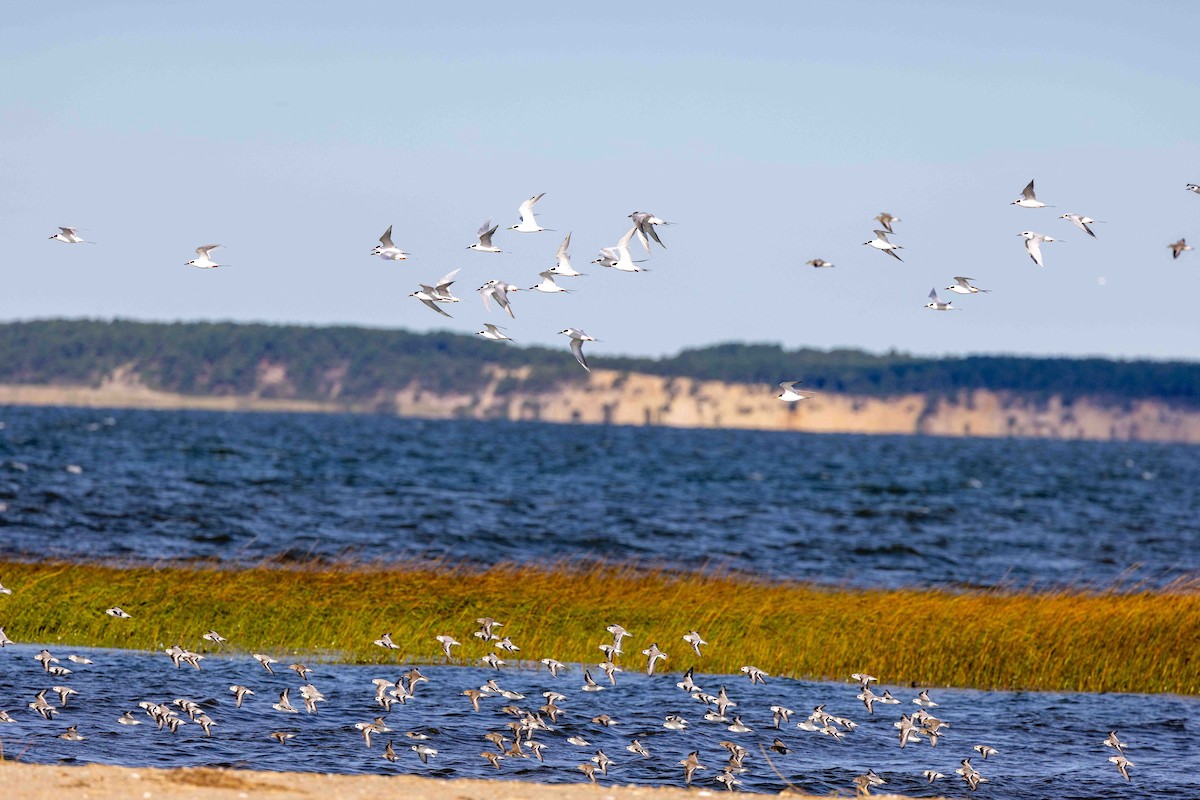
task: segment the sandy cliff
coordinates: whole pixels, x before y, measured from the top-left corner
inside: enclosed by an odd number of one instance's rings
[[[0,404],[229,410],[310,411],[388,411],[410,417],[536,420],[545,422],[882,434],[921,434],[951,436],[1008,436],[1074,439],[1200,442],[1200,409],[1174,408],[1155,400],[1137,400],[1118,406],[1084,398],[1068,403],[1057,397],[1044,399],[979,390],[962,392],[950,398],[915,394],[890,397],[859,396],[824,393],[809,401],[787,405],[774,398],[772,387],[657,376],[597,369],[582,383],[535,392],[521,390],[522,371],[494,371],[491,378],[471,394],[439,394],[414,386],[368,403],[295,399],[265,391],[243,396],[187,396],[157,391],[142,384],[137,375],[121,371],[95,387],[67,386],[0,385]],[[264,391],[286,383],[286,370],[274,365],[263,373]]]

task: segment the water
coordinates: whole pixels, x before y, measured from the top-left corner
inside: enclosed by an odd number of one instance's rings
[[[1195,447],[1145,444],[843,436],[402,420],[385,417],[114,411],[12,408],[0,414],[0,557],[156,560],[206,558],[237,564],[269,558],[350,558],[375,561],[443,557],[479,564],[597,559],[701,569],[714,564],[768,577],[865,586],[1068,586],[1155,585],[1200,575],[1200,458]],[[681,759],[694,749],[710,768],[696,782],[710,789],[726,756],[722,738],[751,748],[741,789],[777,793],[787,781],[815,794],[850,790],[853,777],[872,767],[889,781],[886,789],[914,796],[967,793],[953,770],[965,756],[989,779],[978,795],[1013,800],[1200,796],[1195,699],[1167,696],[935,691],[936,715],[952,723],[940,746],[899,747],[894,723],[915,691],[891,687],[905,702],[868,716],[849,685],[770,679],[767,686],[750,686],[742,676],[696,676],[711,691],[726,682],[751,733],[735,734],[702,719],[703,707],[673,686],[679,676],[621,674],[618,688],[581,693],[579,667],[557,681],[536,671],[433,667],[413,700],[386,715],[394,731],[368,750],[354,726],[383,712],[373,702],[372,677],[398,678],[402,669],[321,664],[311,680],[329,697],[318,715],[286,715],[269,708],[286,685],[298,705],[299,680],[282,665],[272,677],[245,655],[209,655],[200,671],[173,668],[164,655],[88,650],[95,666],[69,665],[73,675],[55,680],[32,658],[40,644],[0,649],[0,705],[18,720],[0,727],[0,744],[29,761],[252,768],[513,778],[553,783],[585,780],[576,767],[601,748],[618,763],[608,781],[682,786]],[[535,709],[545,688],[568,694],[560,726],[537,737],[547,745],[546,763],[508,758],[498,774],[480,755],[485,731],[506,731],[499,698],[475,714],[461,691],[491,678],[528,696],[519,706]],[[176,735],[154,729],[138,701],[169,702],[179,696],[199,701],[218,724],[211,740],[189,724]],[[840,742],[793,726],[819,703],[862,725]],[[68,684],[81,694],[49,723],[25,707],[38,690]],[[1122,781],[1100,741],[1114,728],[1130,746],[1134,787]],[[407,730],[425,731],[440,754],[425,766],[408,747]],[[758,748],[778,735],[794,752],[772,757],[784,780],[766,767]],[[769,706],[780,702],[801,712],[783,732],[771,731]],[[228,686],[242,682],[258,693],[235,710]],[[681,713],[692,725],[681,733],[661,727],[664,714]],[[385,740],[394,738],[401,760],[393,766],[380,757]],[[653,754],[644,761],[623,749],[636,736]],[[1001,754],[984,762],[970,749],[976,743],[997,747]],[[88,738],[76,744],[56,737],[72,723]],[[115,722],[126,709],[148,723],[130,728]],[[607,730],[589,720],[603,711],[621,723]],[[298,734],[286,747],[267,737],[275,729]],[[923,769],[943,771],[948,779],[929,787]],[[581,734],[594,746],[578,749],[565,741]]]
[[[596,558],[695,568],[716,564],[772,577],[875,586],[997,585],[1102,585],[1139,580],[1154,585],[1200,573],[1200,449],[1186,445],[925,438],[561,426],[499,422],[433,422],[374,417],[9,408],[0,417],[0,556],[252,561],[267,557],[351,556],[372,561],[443,556],[476,563]]]
[[[556,679],[544,671],[455,667],[421,667],[430,682],[419,684],[414,698],[385,715],[394,732],[378,735],[369,750],[354,725],[384,713],[374,702],[373,678],[397,679],[405,668],[316,664],[310,679],[328,698],[315,715],[305,714],[297,695],[301,681],[281,663],[272,677],[247,655],[208,657],[200,670],[173,667],[168,657],[109,650],[53,650],[75,672],[66,679],[80,692],[52,722],[23,707],[39,691],[64,680],[47,676],[34,658],[37,648],[21,644],[0,650],[0,703],[18,722],[0,726],[5,751],[39,763],[93,763],[231,767],[345,773],[411,773],[439,777],[491,777],[568,784],[586,780],[577,767],[601,749],[617,763],[603,783],[683,786],[683,769],[676,764],[694,749],[711,769],[697,773],[696,785],[721,790],[714,779],[728,758],[718,742],[728,739],[749,749],[741,790],[777,793],[785,787],[759,754],[777,736],[793,751],[786,755],[767,753],[787,781],[816,795],[852,789],[852,779],[872,767],[888,781],[887,789],[910,796],[965,795],[966,787],[953,771],[966,756],[987,779],[978,796],[1019,800],[1047,798],[1102,800],[1132,796],[1193,799],[1200,796],[1200,748],[1195,747],[1197,700],[1172,696],[985,692],[937,689],[930,694],[940,705],[931,712],[951,724],[938,746],[910,744],[901,750],[893,722],[913,709],[914,688],[889,687],[903,705],[878,707],[872,717],[856,699],[857,685],[772,679],[753,687],[745,677],[696,675],[696,681],[713,694],[724,683],[750,733],[732,734],[723,724],[702,720],[704,706],[674,686],[680,675],[618,674],[618,685],[596,693],[582,693],[578,666]],[[503,698],[484,699],[477,714],[461,691],[490,679],[528,697],[514,704],[536,710],[543,691],[553,689],[567,695],[559,722],[535,737],[546,745],[545,762],[509,758],[498,774],[478,753],[495,747],[482,738],[487,731],[507,732]],[[157,730],[137,702],[169,703],[181,697],[197,701],[217,723],[211,740],[193,723],[174,734]],[[794,726],[821,702],[828,712],[860,723],[842,742]],[[1132,789],[1105,759],[1116,753],[1100,743],[1116,727],[1134,764]],[[439,753],[425,766],[409,748],[406,731],[424,732]],[[797,709],[792,724],[773,730],[771,704]],[[295,716],[270,709],[283,687],[291,687]],[[238,710],[228,687],[239,682],[257,692]],[[691,723],[686,731],[661,727],[666,714],[680,714]],[[73,724],[88,740],[72,743],[55,737]],[[636,737],[652,754],[645,761],[624,749]],[[146,724],[128,728],[115,720],[128,709]],[[971,748],[978,743],[995,747],[1000,753],[984,761]],[[389,738],[401,758],[393,765],[380,758]],[[78,667],[64,658],[72,652],[89,656],[96,664]],[[273,730],[297,734],[285,747],[268,738]],[[929,768],[948,777],[930,787],[920,773]],[[590,720],[603,712],[618,723],[607,729]],[[566,742],[569,736],[583,736],[592,746],[579,748]]]

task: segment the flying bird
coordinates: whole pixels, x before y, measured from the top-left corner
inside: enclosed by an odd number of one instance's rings
[[[515,320],[507,293],[519,291],[519,287],[494,279],[486,282],[478,291],[481,297],[486,311],[490,311],[489,299],[494,301]]]
[[[577,271],[572,267],[568,250],[570,243],[572,234],[568,233],[559,247],[556,254],[556,264],[548,271],[555,275],[563,277],[578,277],[585,274]]]
[[[443,277],[433,286],[422,284],[420,290],[413,292],[408,296],[415,297],[428,307],[438,313],[449,318],[451,315],[439,308],[435,303],[452,303],[460,301],[450,293],[450,287],[454,282],[459,269],[455,269]]]
[[[582,349],[584,342],[593,342],[597,340],[579,329],[567,328],[558,333],[570,337],[570,347],[580,365],[586,370],[590,372],[590,368],[588,365]]]
[[[222,247],[222,244],[210,244],[197,247],[195,251],[198,257],[186,263],[186,265],[201,269],[213,269],[222,266],[229,266],[224,264],[219,264],[211,259],[210,254],[212,250]]]
[[[887,237],[889,232],[881,230],[874,230],[875,238],[869,241],[862,243],[886,253],[899,261],[903,261],[895,251],[896,249],[904,249],[900,246],[890,242]]]
[[[990,293],[991,290],[983,289],[975,286],[970,283],[974,279],[969,277],[955,276],[954,278],[955,284],[950,286],[946,287],[947,290],[958,294]]]
[[[881,212],[878,216],[874,217],[874,220],[878,221],[883,228],[889,233],[894,233],[892,226],[893,223],[902,221],[901,219],[894,216],[887,212]]]
[[[407,259],[409,254],[396,247],[392,239],[392,226],[389,227],[380,238],[380,244],[373,249],[371,255],[376,256],[384,260],[398,261]]]
[[[78,235],[78,229],[73,227],[59,226],[59,233],[52,235],[49,239],[71,244],[80,243],[90,243],[94,244],[94,242],[87,241]]]
[[[831,262],[829,262],[821,258],[814,258],[804,263],[807,265],[816,268],[831,268],[836,266]]]
[[[638,266],[637,262],[633,261],[629,249],[629,245],[634,233],[638,230],[636,226],[628,231],[618,242],[615,246],[607,248],[601,248],[600,257],[592,262],[607,267],[626,272],[642,272],[647,270]]]
[[[510,337],[503,333],[503,329],[499,326],[489,323],[484,323],[484,330],[478,331],[477,335],[481,336],[486,339],[498,341],[505,340],[511,341]]]
[[[1060,219],[1064,219],[1069,221],[1078,228],[1086,233],[1095,239],[1095,234],[1089,226],[1098,222],[1090,217],[1071,213],[1060,215]]]
[[[537,223],[533,209],[533,207],[545,194],[544,192],[532,197],[522,203],[519,208],[519,213],[521,220],[519,224],[511,226],[510,230],[529,233],[538,232],[549,230],[542,227]]]
[[[1041,251],[1041,246],[1043,243],[1056,241],[1054,238],[1038,233],[1030,231],[1026,231],[1017,235],[1024,237],[1025,241],[1025,247],[1034,263],[1040,267],[1044,267]]]
[[[489,218],[480,227],[477,231],[478,242],[467,247],[467,249],[473,249],[480,252],[497,253],[503,252],[501,249],[493,245],[492,238],[498,228],[498,225],[493,225]]]
[[[547,270],[538,274],[542,278],[542,282],[529,288],[533,291],[537,291],[543,293],[563,293],[569,291],[555,283],[553,272]]]
[[[1043,208],[1047,205],[1037,200],[1034,189],[1034,180],[1031,180],[1022,192],[1021,197],[1011,203],[1013,205],[1017,205],[1024,208]]]
[[[924,307],[932,310],[939,311],[960,310],[954,308],[951,302],[941,302],[936,292],[936,288],[932,288],[928,296],[930,300]]]
[[[1181,253],[1195,249],[1186,243],[1185,239],[1182,238],[1175,243],[1168,245],[1168,246],[1172,251],[1173,255],[1173,259],[1177,259]]]
[[[656,225],[668,225],[672,224],[661,219],[651,213],[635,211],[627,216],[633,221],[639,240],[648,254],[650,253],[649,240],[652,239],[665,249],[665,245],[659,237],[655,229]]]
[[[779,384],[780,392],[775,395],[776,398],[786,402],[795,402],[812,398],[816,396],[815,393],[800,391],[795,387],[803,381],[797,380],[793,381],[784,381]]]

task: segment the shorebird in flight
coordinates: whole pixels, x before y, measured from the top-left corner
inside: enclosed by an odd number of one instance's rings
[[[1194,184],[1186,184],[1186,190],[1193,192],[1200,195],[1200,185]]]
[[[1125,751],[1124,749],[1127,745],[1119,740],[1116,731],[1110,731],[1107,737],[1103,740],[1103,744],[1107,747],[1115,749],[1121,754],[1124,755]]]
[[[1122,755],[1118,755],[1107,758],[1107,760],[1115,765],[1117,769],[1126,781],[1130,781],[1129,768],[1137,765]]]
[[[947,290],[958,294],[990,293],[991,290],[982,289],[971,284],[973,278],[960,276],[953,277],[956,284],[946,287]]]
[[[487,281],[478,291],[486,311],[490,311],[489,300],[494,300],[511,318],[515,319],[508,296],[509,292],[520,291],[519,287],[495,279]]]
[[[652,643],[649,648],[642,651],[642,654],[647,656],[647,674],[651,677],[654,673],[656,661],[668,659],[667,655],[660,650],[656,643]]]
[[[542,227],[537,223],[533,208],[536,203],[546,194],[543,192],[524,201],[519,208],[520,223],[516,225],[510,226],[510,230],[532,233],[550,230]]]
[[[507,340],[512,341],[510,337],[503,333],[503,327],[488,323],[484,323],[484,330],[479,331],[475,334],[487,339],[497,341]]]
[[[498,228],[498,225],[493,225],[491,219],[487,219],[480,227],[477,232],[478,242],[467,247],[467,249],[473,249],[480,252],[497,253],[504,252],[499,248],[493,245],[492,238]]]
[[[248,688],[239,684],[229,686],[229,690],[235,695],[235,704],[237,708],[241,708],[245,697],[248,695],[254,695],[255,693]]]
[[[1177,259],[1181,253],[1195,249],[1186,243],[1185,239],[1182,238],[1175,243],[1168,245],[1168,246],[1172,251],[1173,255],[1173,259]]]
[[[1036,199],[1034,188],[1034,180],[1031,180],[1022,192],[1021,197],[1011,203],[1013,205],[1017,205],[1024,208],[1042,208],[1048,206]]]
[[[226,637],[221,636],[216,630],[210,630],[201,637],[204,640],[211,641],[220,646],[224,645],[224,643],[228,641]]]
[[[94,244],[94,242],[87,241],[78,235],[78,229],[73,227],[62,226],[58,227],[60,232],[48,238],[70,244],[81,243],[90,243]]]
[[[681,638],[692,647],[697,657],[702,657],[700,646],[709,644],[701,638],[700,634],[697,631],[693,630]]]
[[[651,213],[635,211],[627,216],[633,221],[639,239],[647,253],[650,254],[649,240],[652,239],[665,249],[665,245],[659,237],[655,229],[656,225],[668,225],[672,224],[661,219]]]
[[[586,370],[590,372],[590,368],[584,356],[582,347],[584,342],[593,342],[598,340],[588,335],[583,330],[572,328],[567,328],[558,333],[570,337],[570,347],[580,365]]]
[[[1060,219],[1064,219],[1069,221],[1078,228],[1086,233],[1095,239],[1095,234],[1088,225],[1096,223],[1098,221],[1086,216],[1071,213],[1060,215]]]
[[[869,241],[862,243],[889,255],[899,261],[903,261],[895,251],[903,247],[890,242],[887,237],[889,232],[881,230],[874,230],[875,238]]]
[[[212,250],[222,247],[222,244],[210,244],[201,246],[196,248],[197,258],[185,263],[186,265],[201,269],[213,269],[219,267],[229,265],[219,264],[211,259],[210,254]]]
[[[278,663],[275,659],[267,655],[261,654],[252,654],[252,657],[270,674],[274,675],[274,673],[271,664]]]
[[[449,318],[452,316],[437,306],[438,303],[455,303],[460,301],[450,293],[450,287],[454,282],[459,269],[455,269],[443,277],[433,286],[421,284],[421,289],[408,295],[418,299],[429,308],[440,314]]]
[[[894,216],[887,212],[882,212],[872,219],[879,222],[882,227],[889,233],[894,233],[892,226],[893,223],[902,221],[901,219]]]
[[[569,291],[555,283],[553,272],[547,270],[538,274],[542,279],[541,283],[531,287],[530,290],[545,293],[563,293]]]
[[[592,262],[607,267],[626,272],[641,272],[646,270],[633,261],[629,249],[629,245],[634,233],[638,230],[636,226],[628,231],[618,242],[614,247],[601,248],[600,257]]]
[[[585,274],[577,271],[572,267],[570,257],[568,250],[570,243],[572,234],[568,233],[559,247],[556,254],[556,265],[548,270],[548,271],[555,275],[563,277],[578,277]]]
[[[1041,246],[1043,243],[1056,241],[1054,238],[1038,233],[1030,231],[1026,231],[1017,235],[1024,237],[1026,250],[1036,265],[1040,267],[1044,267],[1041,251]]]
[[[928,296],[930,302],[923,307],[937,311],[941,311],[960,310],[954,308],[951,302],[944,302],[940,301],[935,288],[931,288],[931,291]]]
[[[776,398],[786,402],[795,402],[810,399],[816,396],[815,393],[800,391],[796,387],[803,381],[799,380],[793,381],[784,381],[779,384],[780,392],[775,395]]]
[[[132,616],[119,607],[113,607],[106,610],[106,614],[115,618],[122,619],[131,619]]]
[[[814,258],[804,263],[807,265],[816,268],[831,268],[836,266],[831,262],[829,262],[821,258]]]
[[[390,225],[380,238],[380,244],[373,249],[371,255],[376,256],[384,260],[398,261],[407,259],[409,254],[396,247],[392,239],[392,233],[393,227]]]

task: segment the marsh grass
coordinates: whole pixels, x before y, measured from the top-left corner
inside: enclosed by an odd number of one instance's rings
[[[826,588],[794,583],[772,583],[730,573],[684,573],[607,565],[496,566],[484,569],[429,563],[381,567],[321,564],[230,568],[213,565],[116,566],[91,564],[0,562],[0,577],[15,593],[0,597],[0,624],[14,640],[48,646],[92,646],[155,651],[174,644],[209,654],[219,649],[199,637],[212,628],[229,638],[231,651],[360,663],[445,663],[435,636],[448,633],[463,643],[454,662],[473,661],[491,649],[472,636],[478,617],[491,616],[506,624],[499,632],[512,638],[528,664],[548,655],[564,662],[593,662],[602,657],[596,646],[610,639],[604,627],[616,621],[634,633],[622,660],[629,668],[644,661],[639,652],[654,641],[669,655],[667,669],[727,673],[751,663],[777,676],[842,679],[863,669],[887,682],[996,689],[1200,694],[1200,590],[1190,584],[1135,591],[1055,591]],[[711,643],[699,660],[680,637],[695,628]],[[386,631],[402,649],[389,652],[371,643]],[[122,606],[134,618],[120,621],[103,614],[112,605]]]

